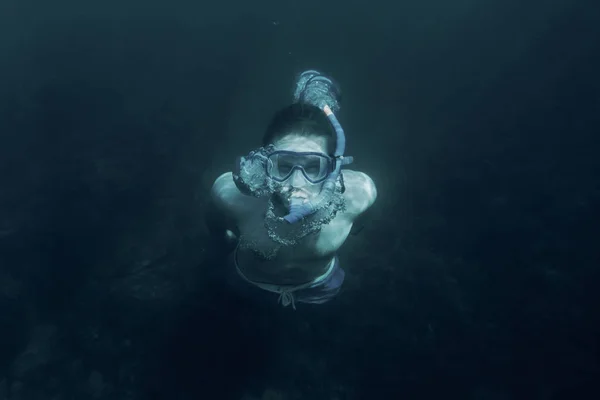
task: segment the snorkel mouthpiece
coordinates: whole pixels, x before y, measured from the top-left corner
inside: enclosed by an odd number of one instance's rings
[[[313,205],[310,201],[305,202],[305,199],[297,198],[293,198],[290,200],[289,213],[282,218],[288,223],[292,224],[297,222],[306,216],[316,211]]]
[[[305,201],[301,199],[291,199],[288,214],[282,218],[290,224],[295,223],[308,216],[325,206],[335,191],[336,183],[343,165],[351,164],[353,157],[344,157],[346,141],[344,131],[334,112],[340,108],[338,99],[340,95],[339,89],[332,80],[324,76],[319,71],[309,70],[302,73],[297,80],[294,95],[294,101],[316,106],[322,110],[328,118],[336,133],[336,148],[334,154],[334,168],[325,181],[319,194],[311,201]]]

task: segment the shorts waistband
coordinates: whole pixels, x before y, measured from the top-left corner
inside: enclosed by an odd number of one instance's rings
[[[241,278],[242,278],[247,282],[264,290],[275,293],[279,295],[278,301],[285,307],[291,304],[294,310],[296,309],[295,304],[295,299],[293,293],[296,291],[313,287],[324,281],[334,272],[337,260],[337,256],[334,256],[330,262],[327,271],[322,275],[309,282],[298,285],[279,285],[255,282],[247,278],[241,271],[237,262],[237,247],[234,252],[234,263],[237,271]]]

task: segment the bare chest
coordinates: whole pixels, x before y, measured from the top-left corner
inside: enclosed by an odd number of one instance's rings
[[[320,230],[301,239],[293,245],[284,245],[273,239],[273,235],[265,221],[266,203],[260,208],[254,208],[255,212],[249,213],[239,221],[240,241],[236,255],[238,266],[242,272],[248,279],[266,282],[291,283],[302,283],[312,280],[326,272],[329,263],[337,251],[344,243],[351,229],[351,223],[345,222],[345,219],[337,216],[328,224],[321,226]]]

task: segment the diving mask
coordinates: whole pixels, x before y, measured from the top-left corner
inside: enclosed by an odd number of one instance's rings
[[[309,183],[317,184],[323,182],[333,170],[334,160],[325,154],[317,152],[298,152],[283,150],[277,150],[270,153],[267,157],[266,170],[267,176],[278,182],[283,182],[290,178],[295,171],[299,170]]]

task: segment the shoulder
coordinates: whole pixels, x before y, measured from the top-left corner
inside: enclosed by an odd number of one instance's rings
[[[231,172],[227,172],[220,175],[214,182],[211,189],[211,199],[218,205],[224,204],[232,200],[237,197],[239,191],[235,185]]]
[[[211,191],[211,195],[219,197],[236,195],[235,191],[239,191],[235,185],[233,178],[232,172],[226,172],[217,177],[212,186]]]
[[[373,205],[377,197],[377,189],[373,180],[365,173],[358,171],[344,169],[342,172],[346,190],[344,194],[346,201],[347,213],[352,216],[356,217],[361,214]]]
[[[233,179],[232,172],[226,172],[218,177],[213,184],[210,193],[210,198],[212,203],[221,211],[233,216],[238,215],[244,211],[248,207],[252,207],[254,198],[245,195],[239,191]]]

